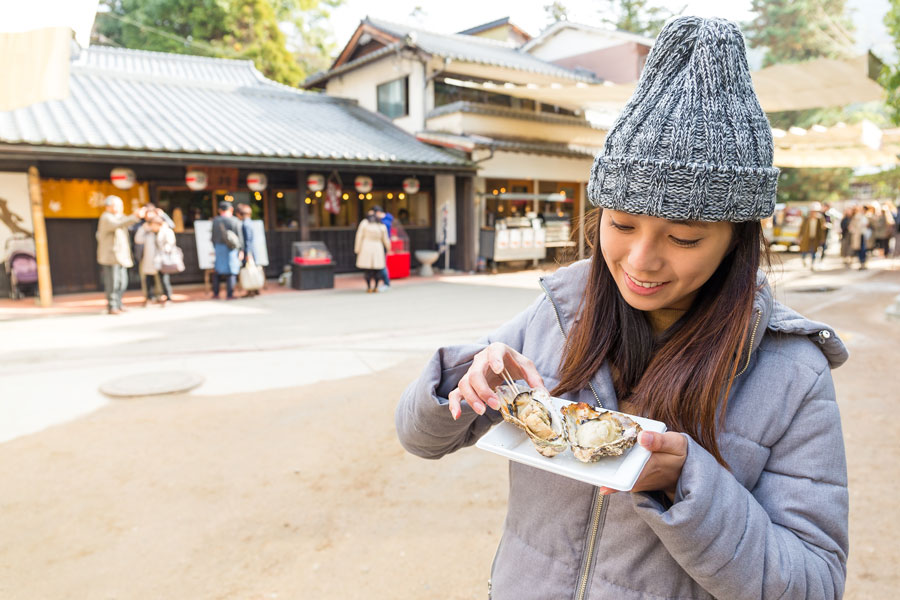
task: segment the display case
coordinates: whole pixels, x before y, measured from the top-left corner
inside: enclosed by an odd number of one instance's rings
[[[306,241],[292,243],[292,275],[291,284],[294,289],[300,290],[334,288],[334,266],[332,254],[324,243],[320,241]]]
[[[480,241],[481,253],[485,258],[494,262],[521,260],[543,260],[546,256],[546,231],[540,219],[522,217],[498,220],[493,228],[482,229],[480,233]]]
[[[399,279],[408,277],[410,273],[410,247],[409,238],[403,227],[395,222],[392,228],[391,237],[391,249],[386,255],[386,265],[390,279]]]

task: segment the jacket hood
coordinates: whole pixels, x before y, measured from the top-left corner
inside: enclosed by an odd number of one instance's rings
[[[763,326],[770,331],[784,334],[805,336],[814,342],[827,359],[832,369],[841,366],[850,357],[846,347],[831,327],[823,323],[808,319],[787,306],[775,301],[765,273],[760,269],[757,278],[758,288],[754,300],[754,316],[750,322],[750,346],[743,352],[742,365],[757,350],[764,337],[758,329]],[[589,276],[592,259],[588,258],[559,269],[553,274],[540,278],[541,285],[558,312],[560,323],[567,336],[572,325],[580,318],[579,311],[581,301]]]

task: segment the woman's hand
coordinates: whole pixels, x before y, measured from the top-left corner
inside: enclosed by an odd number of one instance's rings
[[[473,363],[454,390],[448,395],[450,412],[454,419],[458,419],[461,413],[461,401],[465,400],[477,414],[484,415],[487,406],[496,410],[501,406],[499,398],[492,389],[504,381],[500,374],[506,368],[514,380],[523,379],[533,388],[543,388],[544,384],[532,361],[508,346],[498,342],[490,345],[474,356]]]
[[[682,434],[675,432],[658,433],[646,431],[642,431],[637,442],[651,452],[651,456],[630,492],[655,491],[660,490],[666,494],[670,500],[674,500],[675,491],[687,454],[687,441]],[[616,491],[609,488],[602,487],[600,493],[606,495]]]

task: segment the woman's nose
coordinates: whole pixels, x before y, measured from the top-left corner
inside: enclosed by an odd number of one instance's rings
[[[630,247],[629,257],[629,264],[635,272],[633,275],[637,276],[641,274],[649,274],[660,270],[664,261],[660,253],[656,240],[648,237],[643,237],[635,240]]]

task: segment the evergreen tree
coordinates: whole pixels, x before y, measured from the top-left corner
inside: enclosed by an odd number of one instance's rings
[[[331,8],[340,4],[343,0],[101,0],[102,9],[95,23],[95,41],[129,48],[217,57],[253,60],[257,68],[269,78],[291,86],[297,86],[306,75],[327,65],[332,48],[328,39],[327,17]],[[292,33],[290,41],[282,28]],[[288,46],[295,46],[294,54]]]
[[[560,21],[568,21],[568,9],[561,0],[555,0],[550,4],[546,5],[543,7],[550,25]]]
[[[886,103],[891,113],[891,119],[895,125],[900,125],[900,62],[891,65],[885,64],[883,70],[880,81],[887,92],[887,99]],[[896,56],[900,56],[900,0],[890,0],[890,8],[884,19],[885,25],[893,38]]]
[[[669,18],[684,11],[683,7],[677,14],[663,7],[653,5],[649,0],[604,0],[608,7],[601,11],[603,23],[610,25],[620,30],[648,37],[655,38]]]

